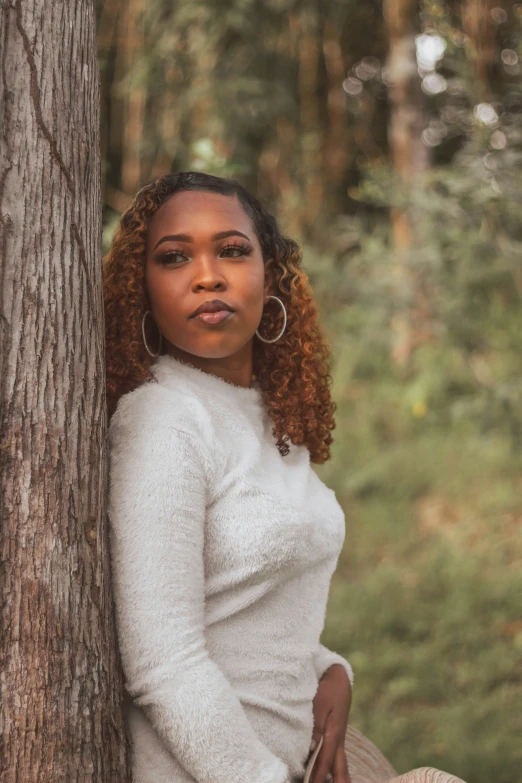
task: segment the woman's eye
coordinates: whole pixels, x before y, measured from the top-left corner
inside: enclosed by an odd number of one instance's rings
[[[242,255],[246,255],[250,254],[251,250],[247,245],[239,244],[233,244],[227,246],[222,249],[221,253],[230,251],[238,253],[233,257],[238,257]]]
[[[183,260],[190,260],[181,251],[173,250],[169,250],[154,257],[157,262],[161,264],[172,264],[177,265],[180,263],[175,261],[176,257],[179,257]],[[252,251],[249,246],[241,244],[233,244],[225,247],[220,251],[220,255],[226,252],[227,256],[232,253],[231,257],[237,258],[243,255],[249,255]]]
[[[159,255],[154,258],[160,263],[169,263],[173,262],[175,257],[179,256],[183,258],[187,258],[179,251],[173,251],[168,251]]]

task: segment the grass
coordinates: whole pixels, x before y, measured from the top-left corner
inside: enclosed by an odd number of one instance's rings
[[[380,748],[400,774],[419,766],[433,766],[451,772],[469,783],[522,783],[522,452],[514,450],[506,423],[484,429],[473,416],[451,417],[448,406],[417,405],[412,385],[386,371],[360,376],[346,363],[338,366],[333,394],[338,405],[331,462],[313,468],[334,491],[346,515],[346,539],[332,583],[322,642],[351,661],[356,676],[350,721]]]

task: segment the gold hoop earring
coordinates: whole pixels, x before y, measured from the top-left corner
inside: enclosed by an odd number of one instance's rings
[[[142,337],[144,345],[147,351],[151,357],[156,358],[160,355],[162,346],[162,336],[161,331],[159,332],[160,336],[159,340],[158,353],[154,353],[149,349],[145,333],[145,321],[146,317],[149,313],[152,315],[151,311],[147,310],[144,314],[142,321]]]
[[[287,313],[284,304],[281,299],[276,296],[270,295],[269,298],[276,299],[282,307],[283,311],[284,321],[282,329],[279,335],[272,339],[267,339],[262,337],[257,329],[255,333],[259,339],[266,343],[271,343],[275,342],[280,339],[284,332],[286,328],[287,320]]]

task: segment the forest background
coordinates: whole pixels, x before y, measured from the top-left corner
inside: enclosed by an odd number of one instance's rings
[[[332,460],[314,469],[335,491],[346,513],[346,540],[332,584],[322,641],[351,661],[356,674],[351,722],[380,748],[400,773],[422,765],[445,769],[472,783],[522,783],[522,386],[519,379],[522,346],[522,4],[493,0],[176,0],[98,0],[98,50],[102,81],[103,245],[106,252],[121,214],[143,181],[175,170],[200,170],[239,179],[276,215],[284,232],[299,241],[332,353],[332,392],[337,405]]]

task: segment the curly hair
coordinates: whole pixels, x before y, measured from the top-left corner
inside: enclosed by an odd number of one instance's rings
[[[273,343],[253,340],[253,370],[274,426],[272,432],[281,455],[289,454],[288,439],[295,445],[307,445],[312,463],[322,464],[330,458],[331,430],[335,428],[334,412],[337,408],[330,395],[331,379],[328,362],[330,351],[319,323],[317,309],[307,276],[301,267],[302,250],[297,242],[281,234],[275,218],[237,181],[200,172],[174,172],[155,178],[142,186],[122,215],[109,251],[103,260],[108,416],[112,417],[120,397],[153,377],[149,367],[154,360],[145,349],[141,333],[143,315],[149,308],[145,284],[146,241],[148,224],[153,214],[175,193],[190,190],[206,191],[236,197],[252,222],[261,247],[264,264],[270,259],[275,289],[271,292],[284,302],[287,313],[287,327],[281,338]],[[266,325],[262,331],[267,338],[280,330],[271,323],[268,334]]]

